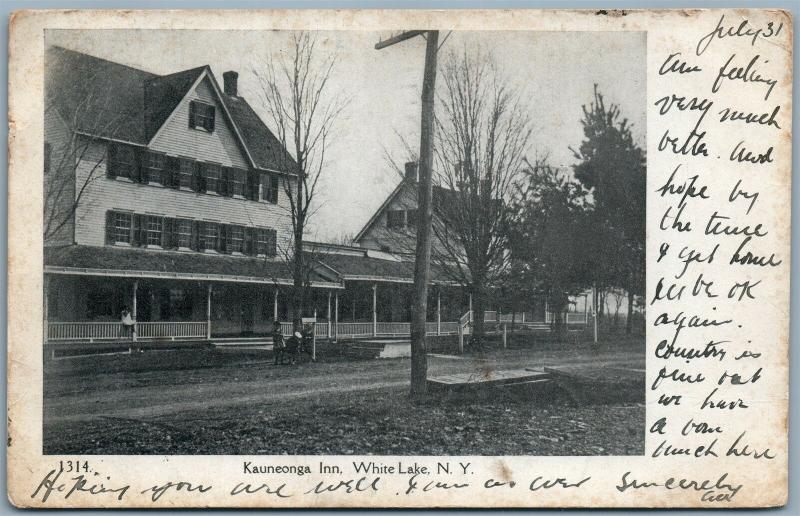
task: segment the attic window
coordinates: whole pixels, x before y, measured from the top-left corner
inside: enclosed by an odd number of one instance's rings
[[[403,228],[405,225],[405,210],[389,210],[387,213],[387,228]]]
[[[203,129],[209,132],[213,132],[214,128],[215,114],[215,107],[212,105],[197,101],[190,101],[189,122],[189,127]]]

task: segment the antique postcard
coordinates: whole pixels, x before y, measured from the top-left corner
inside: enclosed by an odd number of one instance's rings
[[[788,498],[788,389],[793,19],[781,10],[418,10],[20,11],[9,20],[8,496],[15,506],[32,508],[327,507],[675,507],[726,508],[782,506]]]

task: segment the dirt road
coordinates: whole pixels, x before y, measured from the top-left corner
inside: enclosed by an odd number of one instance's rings
[[[85,421],[105,417],[138,419],[204,410],[215,410],[243,405],[261,404],[267,406],[304,398],[315,399],[363,392],[367,397],[370,390],[391,388],[402,389],[407,385],[411,367],[408,359],[402,359],[314,363],[285,367],[276,367],[264,356],[230,363],[225,366],[153,371],[130,371],[73,375],[56,375],[45,378],[44,424]],[[550,366],[586,364],[644,367],[644,356],[622,351],[577,354],[574,350],[539,352],[525,349],[495,353],[486,357],[452,357],[437,355],[429,357],[429,377],[444,374]],[[174,359],[176,355],[164,353],[164,360]]]

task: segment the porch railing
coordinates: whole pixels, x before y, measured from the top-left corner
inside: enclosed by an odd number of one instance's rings
[[[193,322],[145,322],[137,323],[137,339],[153,339],[170,338],[171,340],[191,338],[205,338],[207,329],[207,321],[195,321]]]
[[[338,325],[338,337],[357,337],[372,336],[373,332],[373,322],[343,323],[341,321]]]
[[[123,334],[121,323],[117,322],[49,322],[48,327],[48,341],[89,341],[87,342],[120,340],[130,338]],[[192,322],[140,322],[136,324],[136,335],[138,340],[170,338],[172,340],[179,339],[206,338],[207,321],[194,321]]]
[[[564,322],[569,325],[570,324],[587,324],[589,314],[584,312],[565,312]],[[552,312],[546,312],[545,317],[545,322],[549,324],[555,321],[555,314]]]
[[[130,336],[122,334],[121,322],[48,322],[48,342],[90,342],[130,340]],[[335,336],[356,338],[365,337],[403,337],[410,336],[410,322],[378,322],[374,327],[372,322],[342,322],[338,323],[318,322],[314,324],[316,338],[324,339]],[[136,327],[136,336],[138,341],[155,340],[185,340],[206,338],[208,329],[208,321],[194,321],[190,322],[137,322]],[[464,322],[430,322],[426,322],[426,334],[430,336],[458,334],[459,326],[465,326]],[[286,337],[291,336],[293,329],[292,322],[281,322],[281,332]],[[378,333],[373,333],[376,328]]]

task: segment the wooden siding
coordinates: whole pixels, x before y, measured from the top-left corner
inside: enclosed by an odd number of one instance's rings
[[[403,231],[387,227],[387,212],[393,210],[408,210],[417,208],[417,189],[410,183],[405,183],[397,195],[384,209],[357,243],[362,247],[373,249],[380,249],[385,246],[391,251],[404,252],[414,252],[416,245],[416,233],[415,228],[407,228]],[[434,233],[432,239],[433,250],[446,255],[448,254]]]
[[[140,213],[147,213],[165,216],[218,221],[224,223],[271,228],[277,231],[279,249],[278,256],[291,238],[291,220],[289,214],[289,203],[283,188],[285,178],[281,178],[279,201],[277,205],[272,204],[179,190],[106,178],[104,162],[95,172],[97,179],[90,183],[77,210],[75,240],[77,244],[100,246],[105,245],[105,214],[107,210],[124,210]],[[105,145],[95,142],[77,169],[77,185],[87,178],[94,163],[103,155]]]
[[[218,163],[224,166],[233,166],[241,168],[249,168],[249,163],[230,125],[207,77],[196,86],[178,106],[150,144],[151,149],[169,154],[190,157],[203,161]],[[212,133],[197,129],[189,128],[189,104],[191,100],[198,100],[215,106],[215,127]]]
[[[74,179],[75,171],[70,151],[71,133],[67,125],[54,109],[46,109],[44,120],[44,142],[50,145],[50,173],[44,175],[44,218],[51,216],[59,223],[66,217],[67,221],[56,233],[52,235],[43,243],[47,246],[52,245],[65,245],[73,242],[74,228],[74,215],[71,210],[75,197],[75,183]]]

